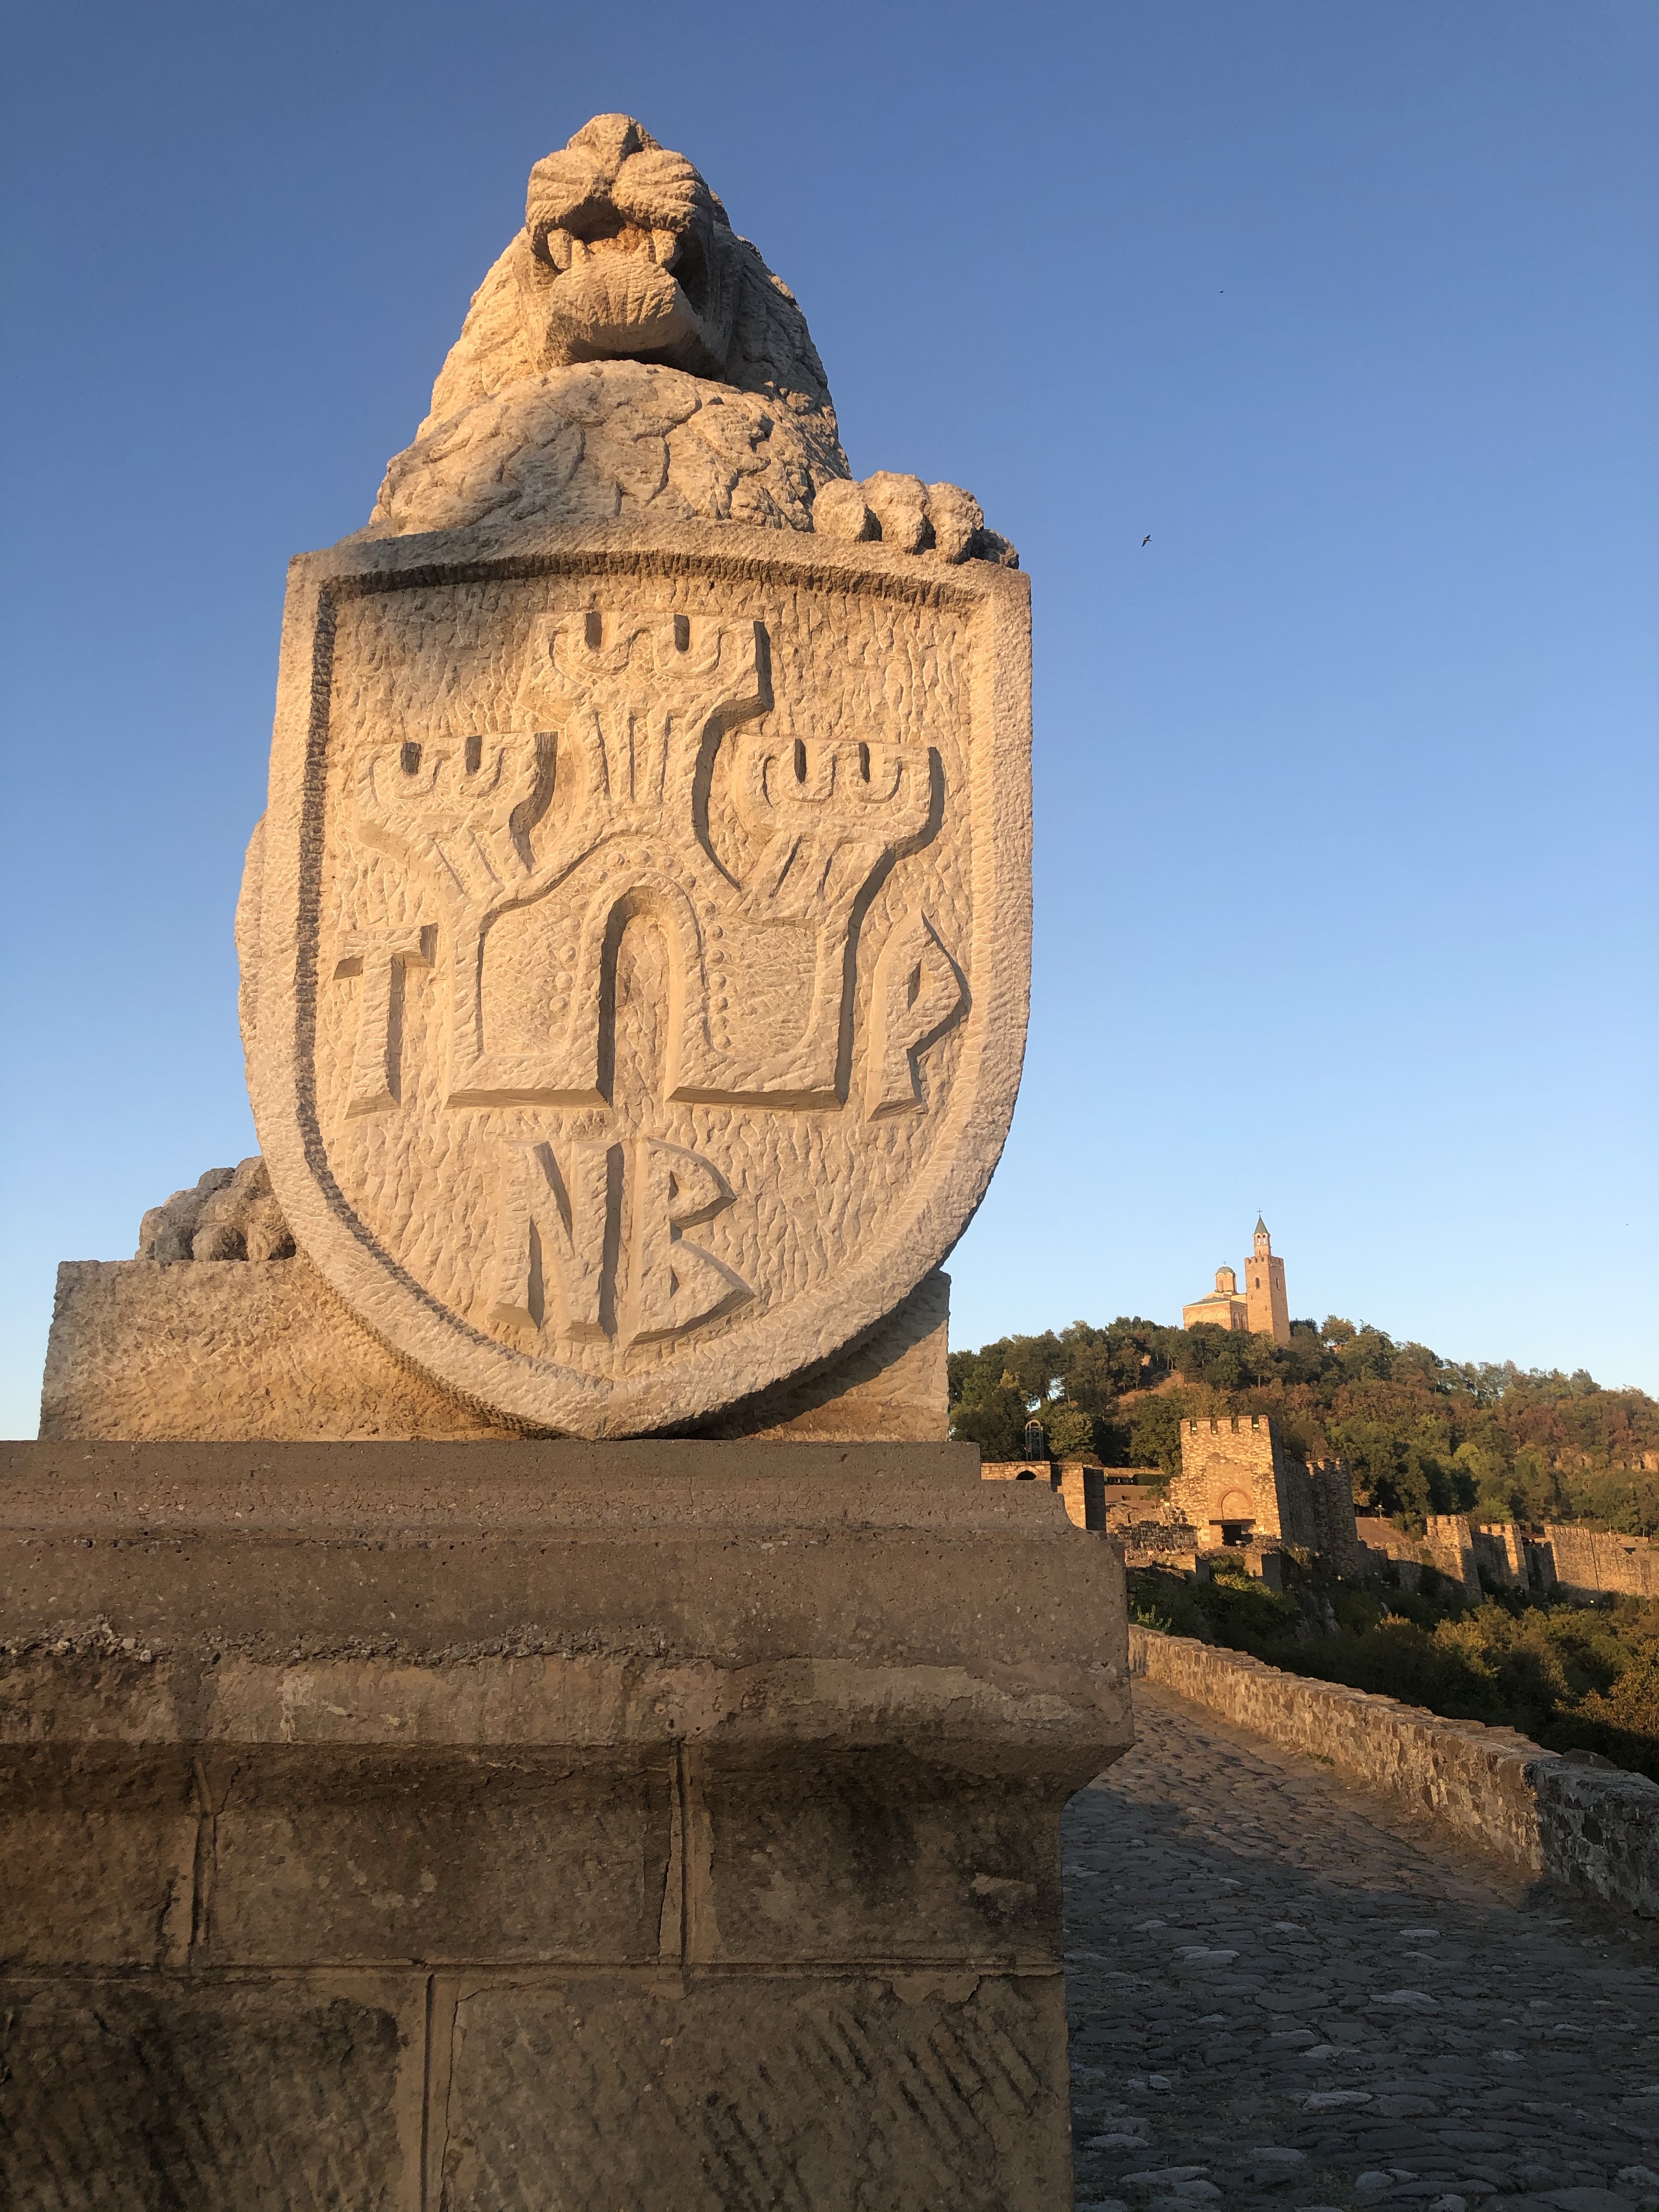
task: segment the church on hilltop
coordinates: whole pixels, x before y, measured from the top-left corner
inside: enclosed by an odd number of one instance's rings
[[[1182,1325],[1184,1329],[1207,1323],[1229,1331],[1247,1331],[1270,1335],[1276,1345],[1289,1346],[1291,1333],[1283,1259],[1273,1255],[1269,1232],[1260,1215],[1255,1229],[1253,1251],[1245,1266],[1245,1288],[1240,1292],[1236,1270],[1224,1265],[1217,1270],[1214,1291],[1182,1308]]]

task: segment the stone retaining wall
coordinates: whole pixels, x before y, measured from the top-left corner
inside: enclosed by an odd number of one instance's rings
[[[1513,1730],[1441,1717],[1382,1696],[1281,1672],[1243,1654],[1132,1626],[1131,1673],[1163,1686],[1285,1747],[1320,1759],[1360,1783],[1394,1794],[1469,1839],[1521,1864],[1651,1917],[1659,1917],[1659,1784],[1620,1770],[1590,1766],[1547,1752]]]

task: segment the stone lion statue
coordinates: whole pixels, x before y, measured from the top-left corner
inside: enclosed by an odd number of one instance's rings
[[[367,535],[381,536],[532,519],[586,521],[647,514],[664,520],[724,520],[890,542],[909,554],[1016,563],[1012,547],[986,527],[979,505],[961,488],[884,471],[855,484],[841,446],[825,374],[795,297],[730,224],[723,206],[688,159],[665,149],[630,116],[597,116],[530,172],[524,225],[486,276],[439,376],[415,442],[390,463]]]
[[[630,116],[597,116],[530,172],[525,223],[485,277],[439,375],[414,444],[390,462],[366,536],[380,537],[533,520],[573,522],[640,516],[733,522],[889,543],[904,554],[952,563],[975,557],[1017,566],[1013,547],[986,526],[979,504],[962,488],[884,471],[855,483],[841,446],[827,380],[799,304],[750,243],[734,234],[721,204],[688,159],[665,149]],[[216,1169],[144,1216],[138,1257],[165,1261],[285,1257],[295,1249],[258,1156],[234,1170]],[[258,829],[249,849],[247,886],[258,883],[261,848]],[[238,936],[248,928],[253,903],[246,889]]]

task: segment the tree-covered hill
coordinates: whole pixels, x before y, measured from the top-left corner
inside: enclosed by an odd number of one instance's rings
[[[1026,1420],[1041,1418],[1057,1454],[1094,1449],[1108,1464],[1179,1469],[1179,1422],[1184,1416],[1255,1412],[1276,1415],[1293,1450],[1347,1461],[1361,1506],[1419,1525],[1426,1513],[1455,1511],[1533,1525],[1583,1517],[1634,1534],[1659,1532],[1659,1402],[1638,1389],[1602,1389],[1589,1375],[1449,1362],[1420,1344],[1397,1344],[1379,1328],[1334,1318],[1293,1322],[1291,1346],[1207,1325],[1188,1332],[1123,1317],[1103,1328],[1079,1322],[1061,1332],[1009,1338],[949,1357],[952,1434],[979,1444],[988,1460],[1020,1457]]]

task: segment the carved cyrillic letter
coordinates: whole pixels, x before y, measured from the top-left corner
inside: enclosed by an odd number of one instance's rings
[[[718,1170],[695,1152],[668,1143],[646,1138],[636,1144],[631,1194],[633,1220],[631,1274],[632,1335],[635,1340],[678,1334],[753,1296],[749,1285],[725,1263],[684,1239],[683,1230],[712,1218],[732,1201],[732,1193]]]
[[[433,965],[434,928],[418,924],[351,933],[342,939],[335,975],[361,978],[357,1033],[345,1111],[352,1115],[377,1111],[398,1104],[400,1094],[402,973],[409,968]]]
[[[545,1322],[550,1291],[570,1335],[588,1338],[602,1332],[601,1294],[610,1200],[611,1146],[592,1142],[568,1144],[558,1162],[545,1141],[509,1140],[501,1144],[494,1318],[507,1324],[540,1328]]]
[[[926,915],[918,908],[900,915],[878,959],[872,981],[870,1038],[866,1085],[866,1116],[908,1109],[923,1110],[926,1106],[917,1063],[920,1054],[948,1029],[967,1005],[966,982]]]

